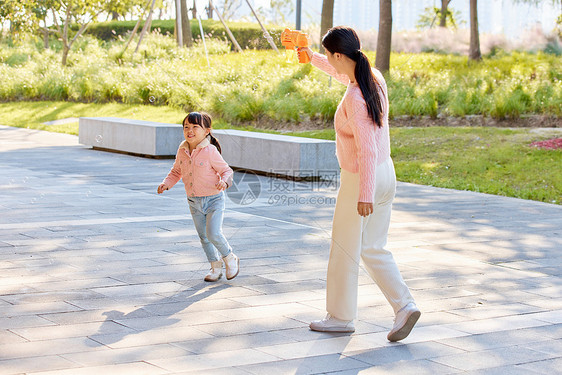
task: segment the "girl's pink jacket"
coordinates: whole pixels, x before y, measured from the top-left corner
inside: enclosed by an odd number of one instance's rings
[[[229,188],[232,184],[233,171],[225,161],[214,145],[211,145],[209,140],[206,137],[195,149],[190,156],[188,143],[184,140],[180,145],[177,152],[174,164],[167,176],[162,182],[171,189],[181,178],[184,184],[186,192],[189,197],[194,197],[209,196],[218,194],[221,190],[217,189],[216,185],[221,178],[226,183]]]

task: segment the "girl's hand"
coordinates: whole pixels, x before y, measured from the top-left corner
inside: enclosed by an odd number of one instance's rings
[[[226,181],[225,183],[222,179],[217,182],[216,187],[217,189],[222,191],[223,190],[224,190],[228,187],[226,183]]]
[[[368,216],[373,213],[373,203],[358,202],[357,207],[358,213],[359,215],[364,217]]]
[[[162,191],[169,190],[169,187],[165,184],[160,184],[157,189],[157,193],[160,194],[164,192]]]
[[[297,55],[300,61],[300,54],[304,53],[308,54],[310,60],[312,60],[313,52],[309,47],[302,47],[297,50]]]

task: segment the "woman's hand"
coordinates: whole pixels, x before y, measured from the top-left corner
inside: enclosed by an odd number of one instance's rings
[[[297,50],[297,56],[299,59],[299,61],[301,61],[300,54],[305,53],[308,55],[310,61],[312,60],[313,52],[309,47],[302,47]]]
[[[373,203],[359,202],[358,201],[357,207],[358,213],[359,215],[364,217],[368,216],[373,213]]]

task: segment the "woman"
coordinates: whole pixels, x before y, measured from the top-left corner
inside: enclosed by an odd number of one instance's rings
[[[394,168],[390,153],[388,114],[389,105],[385,80],[379,71],[372,69],[367,58],[360,49],[360,41],[354,29],[340,26],[330,29],[322,40],[327,56],[314,53],[308,48],[301,49],[298,53],[307,53],[311,59],[312,64],[347,86],[346,92],[336,111],[334,119],[337,155],[341,170],[341,178],[333,220],[332,238],[327,276],[327,315],[325,319],[311,322],[310,328],[316,331],[339,332],[355,332],[354,321],[357,314],[358,269],[360,259],[391,305],[396,315],[394,325],[387,337],[389,341],[398,341],[407,337],[421,314],[400,273],[391,253],[384,249],[387,239],[392,203],[395,195],[396,181]]]

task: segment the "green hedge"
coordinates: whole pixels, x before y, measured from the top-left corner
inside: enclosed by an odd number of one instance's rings
[[[256,23],[227,22],[227,24],[242,49],[272,49],[264,34],[260,26]],[[137,21],[110,21],[106,22],[95,23],[89,26],[86,33],[105,41],[115,40],[119,36],[124,37],[133,30]],[[210,20],[202,20],[202,25],[205,35],[214,38],[222,39],[230,42],[224,26],[220,21]],[[175,20],[154,20],[151,25],[151,31],[159,32],[165,35],[167,34],[174,35]],[[266,26],[276,45],[281,49],[280,36],[283,28],[278,26]],[[200,31],[199,22],[191,20],[190,23],[192,34],[194,39],[200,38]],[[138,33],[139,33],[144,23],[140,24]],[[78,27],[75,24],[72,28],[77,31]]]

